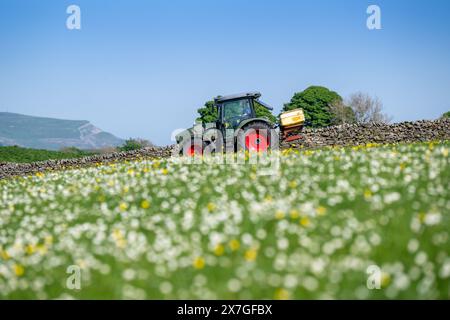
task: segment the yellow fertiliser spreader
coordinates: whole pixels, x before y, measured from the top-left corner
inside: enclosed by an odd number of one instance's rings
[[[302,129],[305,122],[305,118],[303,110],[299,108],[300,109],[295,109],[290,111],[284,112],[280,114],[280,131],[282,140],[287,142],[295,140],[301,139],[300,133]]]

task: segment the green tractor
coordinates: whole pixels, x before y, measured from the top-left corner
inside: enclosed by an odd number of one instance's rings
[[[245,93],[218,97],[214,99],[215,106],[217,107],[218,117],[215,123],[207,124],[199,124],[189,129],[182,132],[176,136],[176,141],[181,154],[190,156],[223,151],[234,151],[243,150],[259,152],[265,152],[272,148],[278,141],[279,133],[277,129],[278,125],[273,123],[267,119],[262,117],[257,117],[255,110],[256,103],[270,110],[274,109],[258,99],[262,95],[258,92]],[[286,131],[293,132],[293,129],[300,130],[304,120],[303,113],[301,110],[301,117],[296,120],[291,116],[286,117],[286,113],[280,114],[281,122],[280,129],[285,140],[288,136]],[[293,135],[289,135],[288,139],[292,139]],[[283,123],[288,123],[288,126],[284,126]]]

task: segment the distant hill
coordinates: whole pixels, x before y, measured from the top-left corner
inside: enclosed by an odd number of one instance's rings
[[[15,145],[30,148],[52,150],[58,150],[67,147],[75,147],[81,149],[97,149],[107,147],[113,147],[121,145],[124,141],[107,132],[105,132],[91,124],[89,121],[81,120],[64,120],[51,118],[37,117],[5,112],[0,112],[0,146],[11,146]]]

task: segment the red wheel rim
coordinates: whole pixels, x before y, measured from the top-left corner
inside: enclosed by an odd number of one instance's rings
[[[268,141],[267,137],[259,132],[259,130],[256,130],[249,133],[245,136],[245,143],[247,150],[251,151],[262,152],[267,150],[268,148]]]
[[[186,153],[188,156],[201,155],[202,153],[202,149],[194,144],[192,144],[187,148]]]

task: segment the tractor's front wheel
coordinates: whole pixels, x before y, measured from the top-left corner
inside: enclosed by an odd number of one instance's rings
[[[197,141],[193,139],[184,143],[181,150],[180,149],[180,154],[185,156],[189,156],[191,157],[197,155],[202,155],[203,153],[203,145],[202,141]]]
[[[253,152],[266,152],[270,149],[271,145],[271,127],[267,124],[263,122],[257,121],[249,124],[239,130],[236,143],[237,145],[237,150],[243,150]]]

